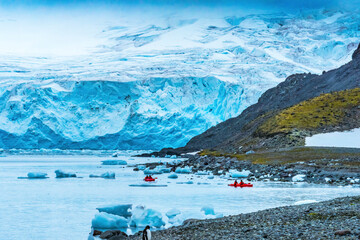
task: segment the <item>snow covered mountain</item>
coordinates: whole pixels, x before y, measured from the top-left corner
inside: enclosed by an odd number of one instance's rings
[[[5,148],[115,149],[159,149],[165,147],[177,147],[185,145],[189,139],[218,123],[238,115],[247,107],[256,102],[262,93],[282,81],[290,74],[306,72],[317,73],[338,67],[350,60],[360,36],[360,14],[343,11],[310,10],[296,13],[281,13],[200,17],[185,15],[167,15],[144,19],[119,18],[117,23],[110,24],[96,35],[100,43],[90,53],[79,57],[42,57],[2,55],[0,61],[0,147]]]

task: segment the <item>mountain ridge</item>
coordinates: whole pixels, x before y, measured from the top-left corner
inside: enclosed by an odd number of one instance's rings
[[[300,145],[305,136],[324,131],[313,131],[312,133],[294,130],[291,134],[284,135],[278,134],[274,136],[266,136],[261,140],[256,134],[257,129],[268,119],[274,116],[280,111],[300,103],[304,101],[318,97],[322,94],[337,92],[360,87],[360,44],[353,54],[350,62],[336,69],[326,72],[324,71],[322,75],[308,74],[297,74],[289,76],[285,81],[270,89],[263,93],[256,104],[252,105],[243,111],[238,117],[232,118],[217,125],[209,129],[202,134],[194,137],[187,143],[185,147],[176,149],[164,149],[159,153],[171,153],[175,154],[198,151],[204,149],[213,149],[228,152],[242,152],[257,149],[268,146],[270,141],[279,144],[277,147],[284,147],[293,146],[286,141],[282,142],[285,138],[290,137],[294,146]],[[343,130],[349,130],[344,126],[337,128]],[[358,107],[354,111],[359,111]]]

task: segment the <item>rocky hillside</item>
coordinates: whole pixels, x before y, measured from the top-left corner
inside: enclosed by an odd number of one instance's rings
[[[244,152],[251,149],[258,150],[296,146],[303,146],[305,137],[318,133],[347,130],[360,126],[359,118],[360,114],[360,46],[354,53],[350,62],[337,69],[325,72],[321,75],[307,74],[298,74],[290,76],[277,86],[265,92],[260,98],[257,103],[244,110],[241,115],[221,123],[209,129],[205,132],[191,139],[185,147],[176,149],[163,149],[162,152],[176,153],[189,152],[205,149],[213,149],[228,152]]]

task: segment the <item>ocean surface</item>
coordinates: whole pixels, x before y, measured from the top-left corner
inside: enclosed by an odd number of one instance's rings
[[[141,158],[131,157],[132,152],[122,152],[118,158],[111,157],[112,152],[80,151],[76,152],[58,152],[14,153],[0,158],[0,235],[2,239],[35,239],[39,240],[58,239],[87,239],[91,228],[91,222],[97,212],[97,207],[125,204],[143,205],[161,212],[167,222],[165,213],[172,208],[179,209],[186,218],[201,218],[206,217],[200,211],[203,206],[213,206],[216,213],[227,215],[252,212],[264,209],[287,205],[292,205],[307,200],[321,201],[334,198],[360,194],[360,187],[338,187],[300,183],[254,182],[254,188],[234,188],[226,186],[234,180],[217,177],[210,179],[205,176],[199,176],[192,174],[179,174],[179,179],[169,179],[167,174],[157,175],[158,179],[155,184],[167,185],[167,187],[131,187],[130,184],[144,184],[142,172],[133,171],[132,164],[160,161],[164,162],[175,160],[167,158]],[[79,178],[56,179],[54,171],[59,169],[76,173]],[[101,165],[101,161],[109,159],[127,160],[128,166],[107,166]],[[28,172],[43,172],[48,174],[49,178],[45,179],[18,179],[18,177],[26,177]],[[88,178],[90,174],[100,174],[108,171],[115,172],[117,179]],[[194,184],[179,184],[191,180]]]

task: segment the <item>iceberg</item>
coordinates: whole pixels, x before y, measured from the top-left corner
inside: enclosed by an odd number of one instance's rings
[[[211,206],[203,206],[201,209],[202,213],[203,211],[205,215],[215,215],[215,212],[213,207]]]
[[[207,175],[211,174],[207,171],[199,171],[194,174],[196,175]]]
[[[100,175],[90,174],[89,177],[92,178],[100,178],[111,179],[115,179],[115,173],[113,172],[107,172],[105,173],[104,173]]]
[[[92,227],[95,229],[116,229],[127,228],[128,226],[128,220],[125,218],[124,217],[111,214],[104,212],[100,212],[102,213],[97,213],[92,221]]]
[[[124,160],[104,160],[103,162],[102,160],[102,165],[127,165],[127,162]]]
[[[97,209],[99,212],[103,212],[119,216],[126,218],[128,218],[132,216],[131,212],[132,204],[124,204],[120,205],[110,206],[97,208]]]
[[[238,172],[240,171],[234,170],[230,170],[229,173],[230,171],[230,176],[233,178],[244,178],[248,177],[251,172],[249,170],[245,170]]]
[[[176,168],[175,173],[188,174],[192,172],[192,167],[186,166],[184,168],[178,167]]]
[[[168,178],[173,179],[177,179],[178,177],[179,176],[175,173],[173,173],[169,175]]]
[[[172,218],[173,218],[178,215],[181,214],[180,210],[174,208],[172,209],[165,213],[167,214],[165,214],[169,219]]]
[[[299,174],[297,175],[292,177],[292,181],[295,182],[302,182],[306,179],[303,179],[307,176],[303,174]]]
[[[147,168],[144,170],[144,174],[148,175],[151,174],[149,175],[155,174],[170,173],[171,169],[172,168],[167,168],[163,165],[159,165],[157,166],[153,169]]]
[[[43,178],[47,178],[47,173],[35,172],[29,172],[27,175],[29,179],[38,178],[42,179]]]
[[[75,173],[67,172],[65,172],[61,170],[57,170],[55,171],[56,177],[57,178],[75,178],[77,177]]]
[[[145,170],[146,168],[146,166],[144,165],[139,165],[136,167],[140,170]]]
[[[130,223],[131,228],[132,227],[144,227],[148,225],[152,227],[159,228],[165,226],[165,222],[162,217],[161,213],[155,210],[151,209],[147,209],[143,206],[136,206],[132,211],[132,215]]]

